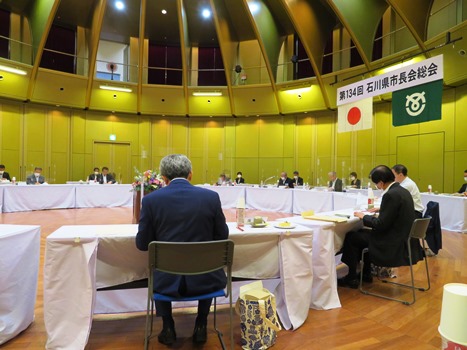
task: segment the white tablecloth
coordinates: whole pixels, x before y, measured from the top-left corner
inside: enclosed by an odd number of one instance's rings
[[[221,203],[223,209],[235,208],[237,207],[238,199],[241,198],[245,199],[245,186],[202,186],[205,188],[209,189],[218,193],[220,197]]]
[[[96,301],[100,294],[105,296],[110,295],[107,291],[96,293],[96,288],[114,285],[147,277],[147,253],[136,250],[134,241],[138,225],[90,225],[86,226],[63,226],[47,237],[44,270],[44,318],[48,337],[46,349],[84,349],[87,342],[92,322],[92,315],[97,304],[101,303],[100,309],[107,308],[108,312],[142,311],[146,309],[147,290],[123,291],[114,300]],[[235,241],[234,276],[253,278],[272,278],[280,276],[281,282],[274,292],[277,297],[278,313],[285,328],[298,328],[306,319],[311,301],[312,277],[312,261],[311,256],[313,233],[309,228],[301,226],[289,231],[275,228],[270,225],[265,228],[254,228],[248,227],[242,232],[230,224],[230,238]]]
[[[444,195],[438,195],[425,193],[421,193],[422,202],[425,207],[429,201],[434,201],[439,203],[440,217],[441,227],[446,230],[455,231],[465,233],[467,233],[467,197],[463,197]]]
[[[286,212],[291,213],[293,204],[293,194],[294,190],[290,189],[282,188],[268,188],[250,187],[246,187],[246,207],[250,209],[256,209],[266,211],[271,211]]]
[[[2,212],[3,202],[3,191],[4,193],[3,189],[5,186],[9,186],[7,185],[0,185],[0,213]]]
[[[353,216],[353,210],[341,210],[337,213],[343,213],[352,216],[346,223],[337,223],[304,219],[300,216],[280,219],[282,221],[287,221],[299,224],[308,227],[313,230],[313,253],[312,257],[313,269],[313,285],[311,302],[310,307],[314,309],[329,309],[341,307],[337,291],[337,281],[335,259],[335,255],[342,247],[345,236],[349,231],[361,229],[363,223],[357,218]],[[329,212],[319,214],[323,215],[333,215],[337,212]]]
[[[306,190],[298,189],[293,189],[293,214],[299,214],[304,211],[313,210],[316,212],[330,211],[333,210],[333,192],[321,191]]]
[[[36,297],[39,265],[40,243],[40,226],[6,225],[0,225],[0,336],[0,345],[14,337],[27,328],[34,321],[34,308]]]
[[[95,185],[90,185],[84,184],[82,185],[76,185],[76,208],[103,207],[133,207],[133,200],[132,185],[130,184]]]
[[[38,210],[51,209],[75,208],[75,185],[48,185],[44,184],[42,185],[14,186],[5,186],[3,190],[3,212],[12,212]]]

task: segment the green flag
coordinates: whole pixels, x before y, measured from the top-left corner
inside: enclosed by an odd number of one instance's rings
[[[392,104],[393,126],[399,126],[424,122],[441,119],[442,92],[443,86],[442,80],[437,80],[432,82],[408,88],[402,90],[394,91],[392,95]]]

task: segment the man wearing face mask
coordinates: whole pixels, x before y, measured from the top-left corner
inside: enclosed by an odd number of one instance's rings
[[[5,171],[5,165],[1,164],[0,165],[0,180],[6,180],[11,181],[9,173]]]
[[[42,171],[42,168],[40,167],[35,167],[34,172],[34,173],[27,177],[26,181],[27,185],[39,185],[44,183],[45,181],[45,180],[44,176],[41,175]]]
[[[344,239],[342,260],[349,268],[348,275],[338,280],[338,285],[343,287],[358,288],[359,280],[357,273],[357,267],[360,261],[361,253],[364,248],[369,248],[369,262],[365,261],[363,275],[363,281],[372,283],[370,261],[377,266],[394,267],[408,265],[407,238],[415,218],[414,203],[410,192],[395,181],[395,176],[389,167],[381,165],[374,168],[370,174],[370,178],[383,193],[379,216],[367,215],[363,212],[355,212],[354,215],[363,221],[363,225],[371,229],[364,229],[357,231],[350,231]],[[423,253],[418,239],[412,239],[411,244],[412,259],[413,264],[422,259]]]
[[[88,182],[90,182],[99,183],[101,179],[100,170],[98,167],[96,167],[93,169],[93,173],[88,176],[87,181]]]
[[[240,172],[237,172],[237,178],[235,179],[235,183],[238,184],[245,183],[245,179],[242,176],[242,172],[238,171]]]
[[[294,176],[293,183],[294,181],[294,186],[303,186],[303,177],[302,179],[299,175],[299,172],[298,171],[294,171]]]
[[[278,183],[278,187],[283,186],[285,186],[285,188],[294,188],[294,183],[292,179],[288,177],[286,172],[282,172],[280,176],[280,179]]]
[[[462,195],[467,196],[467,170],[464,170],[464,182],[465,182],[461,187],[458,192],[460,194],[464,194]]]

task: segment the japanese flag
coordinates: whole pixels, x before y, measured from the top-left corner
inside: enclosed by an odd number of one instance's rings
[[[338,133],[361,130],[366,129],[372,129],[373,103],[373,99],[374,98],[370,97],[346,104],[338,107]]]

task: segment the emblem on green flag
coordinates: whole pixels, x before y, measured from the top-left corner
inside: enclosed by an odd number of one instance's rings
[[[392,92],[392,104],[393,126],[399,126],[424,122],[441,119],[442,92],[443,86],[442,80],[436,80],[436,81]]]

